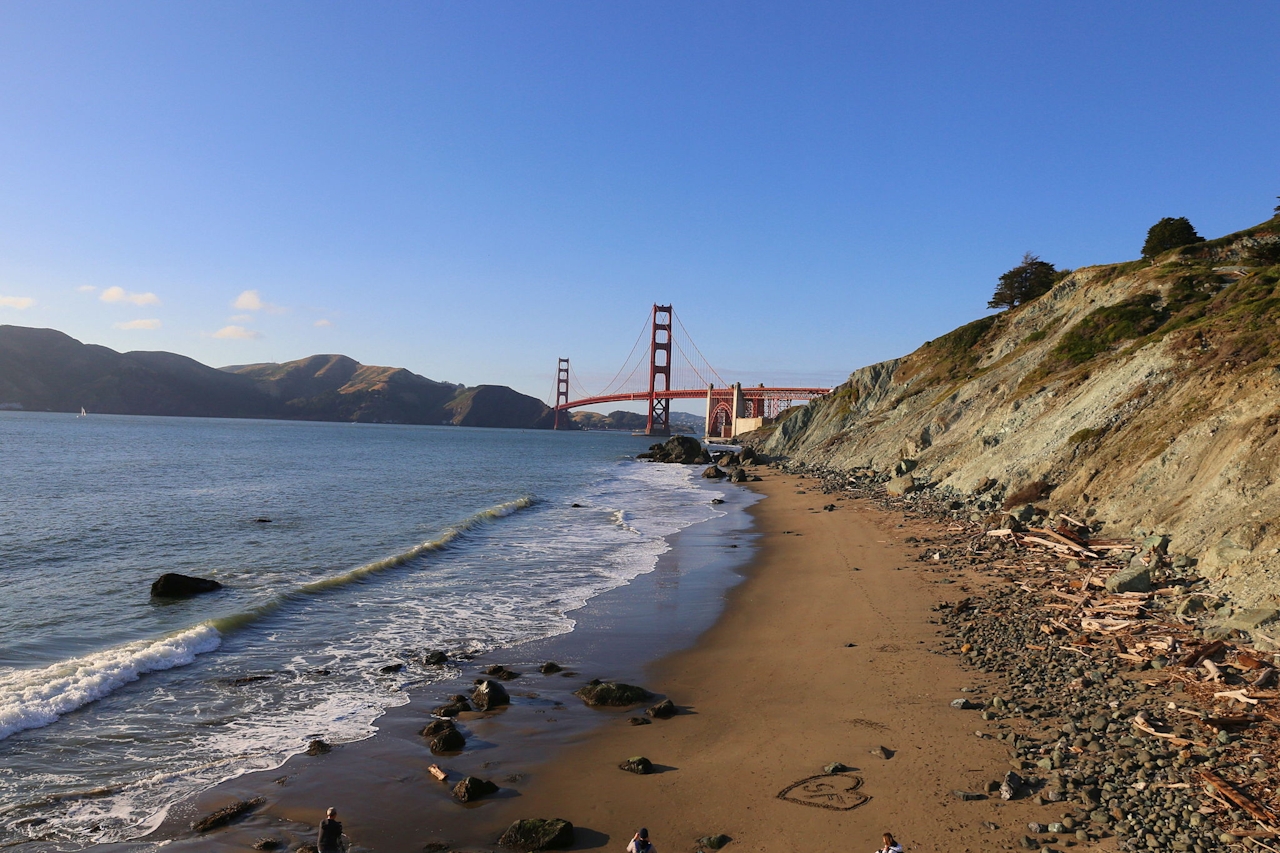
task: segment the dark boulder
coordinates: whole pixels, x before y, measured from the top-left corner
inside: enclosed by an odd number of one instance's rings
[[[652,694],[643,688],[622,683],[603,682],[598,680],[593,681],[573,693],[590,706],[625,706],[635,704],[651,698]]]
[[[756,462],[756,452],[750,447],[743,447],[739,454],[741,464],[747,465]]]
[[[420,733],[428,742],[429,747],[433,753],[444,753],[461,751],[465,747],[466,739],[462,732],[457,729],[452,720],[435,720],[426,726]]]
[[[736,467],[731,472],[728,478],[730,482],[737,483],[745,482],[749,481],[750,477],[742,468]]]
[[[712,465],[704,470],[701,477],[708,479],[722,479],[725,475],[724,471],[716,465]]]
[[[487,679],[480,679],[476,681],[477,685],[471,696],[471,700],[477,710],[486,711],[502,706],[510,704],[510,697],[506,690],[500,683]]]
[[[223,588],[222,584],[213,580],[188,576],[175,573],[164,573],[152,584],[151,593],[153,597],[176,598],[188,597],[203,593],[215,591]]]
[[[500,789],[497,785],[490,781],[471,776],[467,776],[457,783],[452,790],[453,796],[461,802],[470,802],[491,794],[495,793]]]
[[[542,664],[539,668],[539,672],[543,674],[552,674],[561,672],[564,668],[557,664],[558,663],[548,661]]]
[[[425,654],[422,660],[426,665],[442,665],[448,662],[448,655],[442,651],[430,651]]]
[[[454,696],[449,703],[437,707],[432,710],[432,714],[439,717],[455,717],[463,712],[471,711],[472,707],[464,696]]]
[[[402,672],[405,668],[405,664],[401,663],[397,663],[384,666],[379,669],[380,674],[394,674]]]
[[[703,837],[698,839],[698,845],[712,850],[719,850],[729,843],[732,839],[728,836],[724,834],[718,834],[716,835]]]
[[[520,677],[521,673],[509,669],[502,665],[492,665],[484,670],[484,674],[503,681],[508,681]]]
[[[511,824],[498,840],[498,845],[526,853],[536,851],[554,849],[566,849],[574,843],[574,829],[572,823],[558,819],[529,819],[519,820]]]
[[[670,699],[665,699],[647,709],[645,713],[649,716],[658,719],[668,719],[676,715],[678,709]]]
[[[627,759],[618,766],[622,770],[640,775],[646,775],[652,772],[652,763],[646,757],[640,756],[636,756]]]
[[[677,435],[670,438],[663,446],[673,463],[693,464],[703,451],[702,444],[697,439],[683,435]]]
[[[229,824],[240,817],[256,809],[264,803],[265,799],[261,797],[256,797],[252,799],[237,802],[216,811],[194,823],[192,829],[197,832],[203,833]]]

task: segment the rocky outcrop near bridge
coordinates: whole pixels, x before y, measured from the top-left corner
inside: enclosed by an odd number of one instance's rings
[[[1280,222],[1278,218],[1246,231],[1171,251],[1153,259],[1077,269],[1046,294],[1017,308],[970,323],[899,358],[857,370],[830,395],[798,410],[768,434],[753,437],[768,453],[843,470],[868,469],[896,481],[901,492],[923,487],[967,493],[986,491],[995,505],[1038,483],[1036,504],[1068,513],[1111,535],[1170,534],[1174,550],[1197,558],[1199,571],[1225,585],[1242,604],[1280,600],[1280,328]]]

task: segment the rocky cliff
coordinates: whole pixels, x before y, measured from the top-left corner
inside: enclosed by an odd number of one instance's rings
[[[118,352],[104,347],[84,344],[56,330],[0,325],[0,407],[42,411],[77,412],[82,406],[94,413],[215,417],[300,419],[310,420],[544,428],[551,425],[550,409],[542,402],[500,385],[474,388],[428,379],[403,368],[368,366],[342,355],[318,355],[282,364],[258,364],[215,369],[183,356],[164,352]]]
[[[1077,269],[1045,294],[1017,308],[970,323],[900,358],[856,370],[833,394],[797,411],[760,440],[769,453],[839,469],[870,468],[884,472],[904,458],[916,461],[915,479],[939,489],[971,492],[996,479],[995,501],[1039,480],[1049,485],[1043,505],[1101,525],[1106,534],[1169,533],[1175,549],[1198,559],[1203,572],[1224,582],[1240,601],[1280,600],[1280,305],[1280,222],[1278,218],[1237,234],[1167,252],[1155,259]]]

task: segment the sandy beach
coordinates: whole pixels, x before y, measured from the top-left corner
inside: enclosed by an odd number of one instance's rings
[[[559,816],[577,827],[576,849],[623,849],[637,827],[646,826],[659,850],[699,850],[698,839],[723,833],[731,839],[729,850],[876,850],[883,831],[892,831],[909,851],[975,851],[1016,849],[1029,821],[1051,822],[1063,817],[1063,804],[1036,806],[1032,801],[960,800],[955,790],[979,792],[1010,768],[1007,744],[979,735],[981,716],[949,707],[956,697],[990,697],[1000,690],[997,677],[963,670],[954,656],[942,653],[934,606],[978,589],[984,580],[961,566],[919,558],[937,527],[855,498],[824,495],[815,481],[761,468],[762,481],[751,485],[765,497],[753,507],[758,548],[745,580],[730,591],[721,616],[694,644],[637,670],[604,676],[632,679],[681,708],[676,717],[639,726],[627,722],[644,708],[588,710],[568,694],[587,677],[525,679],[507,685],[527,701],[491,714],[464,714],[459,722],[469,733],[468,751],[452,758],[432,756],[416,732],[427,720],[427,704],[418,700],[386,717],[376,738],[317,757],[299,756],[275,774],[256,774],[221,786],[172,819],[173,826],[239,798],[262,796],[268,802],[250,818],[219,832],[174,840],[170,850],[243,849],[260,837],[285,837],[291,851],[320,818],[323,804],[337,804],[355,848],[385,853],[488,849],[511,820]],[[468,773],[495,779],[504,789],[493,798],[462,807],[425,770],[433,762],[449,771],[453,782]],[[625,772],[617,765],[632,756],[646,756],[656,768],[649,776]],[[832,778],[812,780],[835,761],[853,768]]]
[[[961,802],[953,790],[980,791],[1009,766],[1003,745],[974,735],[980,717],[951,709],[949,701],[988,686],[933,649],[939,628],[931,622],[931,607],[958,588],[938,581],[963,578],[963,573],[918,562],[906,537],[928,535],[923,527],[860,502],[837,500],[835,512],[821,509],[830,500],[807,481],[766,471],[764,482],[753,485],[768,497],[753,509],[764,540],[748,581],[733,591],[722,619],[694,647],[658,663],[650,685],[684,709],[677,717],[645,726],[609,725],[557,759],[518,801],[501,805],[510,816],[559,816],[608,836],[607,846],[622,849],[635,828],[646,825],[659,849],[692,851],[701,837],[724,833],[735,850],[877,850],[882,831],[892,831],[908,850],[969,851],[1014,848],[1026,821],[1061,818],[1029,803]],[[846,811],[779,799],[779,792],[837,761],[853,767],[868,801]],[[662,768],[656,775],[639,776],[618,770],[618,762],[641,754]],[[873,755],[882,746],[892,757]]]

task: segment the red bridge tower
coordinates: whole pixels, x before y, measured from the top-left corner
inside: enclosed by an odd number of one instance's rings
[[[669,415],[670,400],[666,393],[671,390],[670,381],[672,332],[672,305],[663,306],[654,304],[652,318],[651,357],[649,388],[649,410],[646,428],[646,435],[670,436]]]

